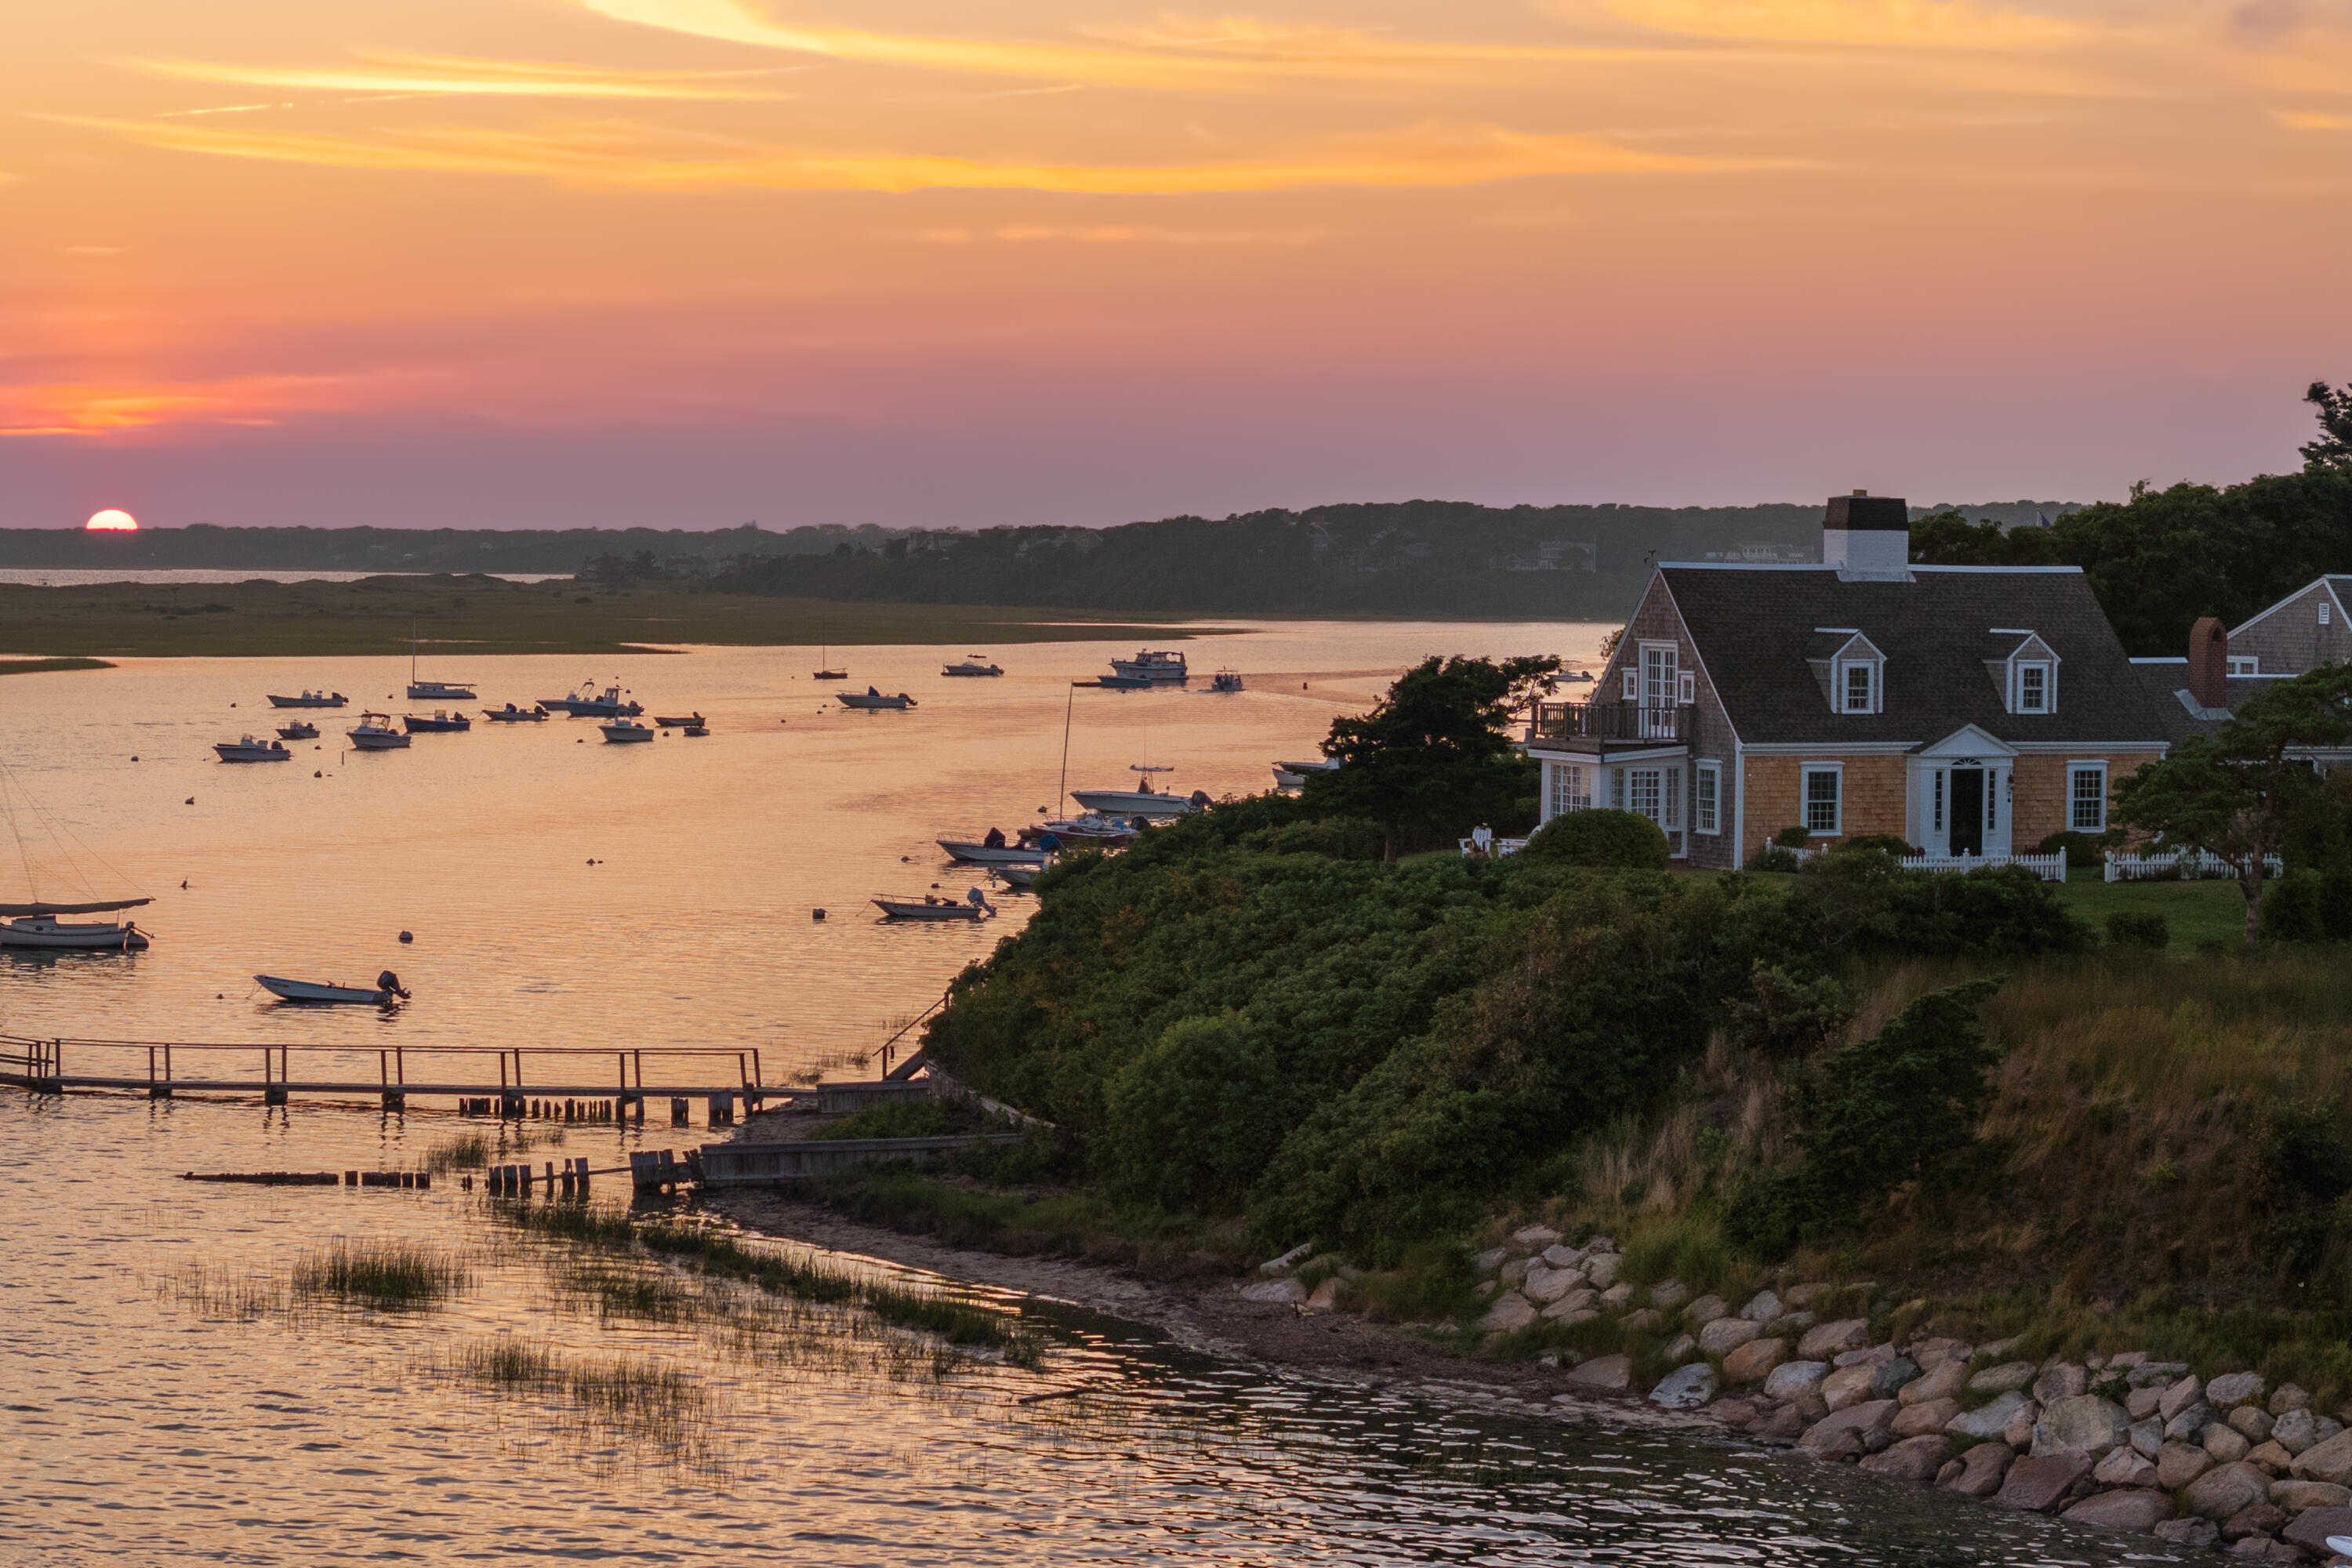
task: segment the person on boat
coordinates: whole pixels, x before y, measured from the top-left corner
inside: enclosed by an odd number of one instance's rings
[[[992,849],[1005,847],[1007,840],[1000,827],[992,826],[984,837],[982,847]]]

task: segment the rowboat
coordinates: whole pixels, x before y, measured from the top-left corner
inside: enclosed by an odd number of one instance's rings
[[[297,696],[268,695],[268,700],[273,707],[291,709],[342,708],[348,700],[341,693],[320,693],[306,689]]]
[[[702,726],[705,721],[703,716],[698,711],[690,716],[682,717],[675,716],[656,716],[655,722],[656,726],[666,729],[691,729]]]
[[[465,732],[470,731],[470,721],[461,712],[446,712],[437,710],[429,717],[404,714],[403,721],[406,732]]]
[[[983,662],[983,655],[968,655],[965,660],[943,666],[942,674],[947,677],[1001,677],[1004,671],[993,662]]]
[[[846,708],[864,710],[902,710],[919,706],[910,696],[902,692],[894,696],[882,694],[870,686],[866,693],[861,694],[845,691],[836,694],[835,700]]]
[[[346,732],[355,749],[374,751],[407,748],[411,743],[408,734],[392,728],[389,716],[378,713],[363,713],[355,727]]]
[[[982,841],[963,841],[940,838],[934,841],[955,861],[991,866],[1019,865],[1042,865],[1049,855],[1046,850],[1022,844],[1003,844],[992,846]]]
[[[297,721],[278,728],[277,733],[281,739],[289,741],[316,740],[320,733],[316,726],[306,721]]]
[[[1184,684],[1189,678],[1185,654],[1180,650],[1139,650],[1132,659],[1113,659],[1110,664],[1117,676],[1141,679],[1150,684]]]
[[[625,718],[616,719],[599,726],[605,741],[611,743],[625,743],[652,741],[656,733],[653,729]]]
[[[871,901],[890,920],[937,921],[976,921],[996,912],[978,889],[973,887],[968,893],[969,901],[963,902],[927,894],[919,899],[874,898]]]
[[[289,760],[292,754],[281,742],[274,740],[265,743],[257,742],[251,735],[245,735],[236,742],[215,743],[214,748],[223,763],[243,763],[282,761]]]
[[[375,988],[355,987],[293,980],[265,974],[256,974],[253,978],[257,985],[286,1001],[302,1004],[390,1006],[399,1000],[406,1000],[410,994],[401,986],[394,972],[386,971],[380,974]]]

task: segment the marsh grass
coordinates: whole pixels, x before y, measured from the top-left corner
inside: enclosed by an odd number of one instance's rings
[[[698,1380],[651,1359],[638,1356],[567,1357],[544,1342],[501,1338],[471,1341],[437,1360],[436,1369],[454,1379],[501,1396],[538,1396],[563,1401],[593,1430],[619,1438],[630,1447],[626,1458],[642,1464],[649,1449],[666,1466],[687,1469],[710,1480],[724,1479],[729,1467],[713,1431],[719,1411],[709,1389]],[[591,1434],[568,1421],[555,1429],[566,1447],[583,1452],[591,1447]],[[609,1455],[597,1468],[614,1469]]]
[[[495,1161],[523,1154],[533,1148],[560,1146],[564,1141],[566,1129],[561,1126],[535,1130],[520,1127],[500,1127],[496,1132],[472,1128],[436,1142],[425,1155],[424,1169],[436,1175],[457,1171],[483,1169]]]
[[[248,1322],[288,1310],[290,1301],[284,1279],[252,1273],[238,1273],[221,1266],[191,1265],[173,1274],[159,1287],[158,1295],[208,1316]]]
[[[296,1304],[333,1302],[386,1311],[427,1310],[463,1290],[470,1282],[470,1272],[450,1253],[404,1243],[370,1240],[339,1243],[323,1250],[306,1253],[296,1261],[288,1279],[288,1294]]]

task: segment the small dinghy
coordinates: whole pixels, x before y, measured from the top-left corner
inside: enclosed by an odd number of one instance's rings
[[[656,731],[630,719],[614,719],[598,727],[608,743],[625,743],[653,741]]]
[[[883,911],[887,919],[896,921],[976,921],[997,913],[979,888],[969,889],[964,902],[929,894],[917,899],[874,898],[871,901]]]
[[[483,710],[485,717],[494,723],[543,722],[550,717],[543,707],[522,709],[509,702],[499,709],[487,709]]]
[[[306,689],[297,696],[268,695],[268,700],[273,707],[290,709],[339,708],[345,706],[348,700],[341,693],[322,693]]]
[[[1047,868],[1045,864],[1034,865],[1001,865],[991,868],[993,874],[1016,890],[1027,890],[1032,887],[1036,877]]]
[[[297,721],[278,728],[277,733],[281,739],[289,741],[316,740],[320,733],[317,727],[306,721]]]
[[[1000,666],[984,660],[984,656],[973,654],[960,662],[948,664],[943,667],[942,675],[948,677],[971,677],[974,678],[1001,677],[1003,672]]]
[[[463,713],[437,710],[429,717],[404,714],[403,721],[405,730],[411,733],[461,732],[470,731],[471,722]]]
[[[686,727],[681,733],[689,738],[706,738],[711,733],[707,725],[698,724]]]
[[[868,691],[863,695],[845,691],[837,694],[835,700],[846,708],[864,710],[901,710],[918,707],[914,699],[903,692],[894,695],[884,695],[869,686]]]
[[[289,760],[292,754],[281,741],[273,740],[266,743],[258,742],[251,735],[245,735],[236,742],[215,743],[214,748],[223,763],[260,763]]]
[[[656,716],[655,721],[656,726],[666,729],[693,729],[703,726],[705,722],[703,716],[698,711],[689,716]]]
[[[991,843],[985,839],[970,841],[940,838],[934,841],[954,860],[964,863],[992,866],[1018,865],[1042,865],[1047,858],[1048,850],[1033,845],[1004,842],[1001,834],[995,834],[996,842]]]
[[[393,728],[389,715],[363,712],[355,727],[346,732],[355,749],[373,751],[408,748],[411,743],[409,734]]]
[[[355,987],[293,980],[267,974],[255,974],[254,982],[283,1001],[300,1004],[390,1006],[409,998],[410,993],[401,986],[396,973],[388,970],[381,973],[373,988]]]

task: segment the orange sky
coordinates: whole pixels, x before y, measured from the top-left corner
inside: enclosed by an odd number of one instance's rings
[[[2116,496],[2135,479],[2229,478],[2294,464],[2307,381],[2352,379],[2343,278],[2352,226],[2352,6],[2344,0],[2021,6],[1979,0],[1543,0],[1478,6],[1390,0],[1210,12],[1045,0],[83,0],[0,14],[0,526],[67,526],[107,504],[163,527],[194,521],[495,525],[1094,522],[1346,499],[1721,501],[1810,498],[1858,486],[1929,500]]]

